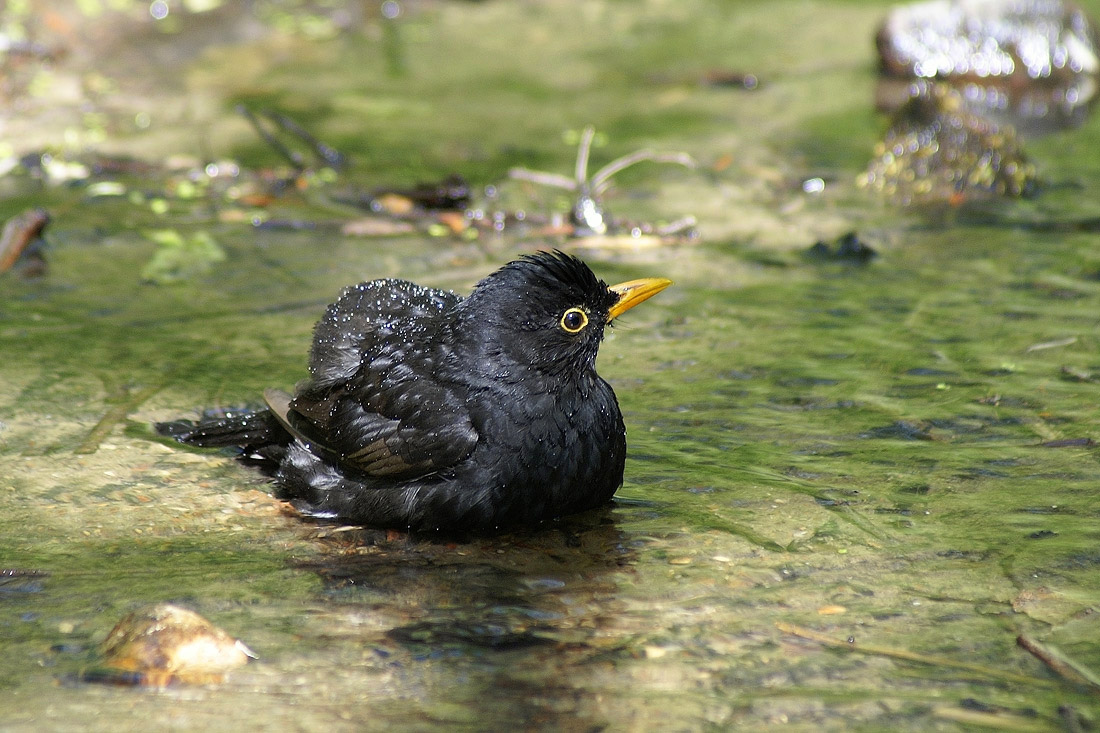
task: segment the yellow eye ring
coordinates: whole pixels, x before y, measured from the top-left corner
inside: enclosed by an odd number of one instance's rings
[[[589,320],[587,314],[580,307],[571,307],[563,315],[560,322],[561,328],[569,333],[577,333],[587,326]]]

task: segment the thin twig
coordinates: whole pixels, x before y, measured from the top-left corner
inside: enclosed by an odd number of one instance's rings
[[[321,141],[292,119],[282,113],[270,113],[271,118],[281,127],[296,136],[309,146],[319,158],[334,169],[339,170],[343,169],[347,162],[346,156],[334,148]]]
[[[996,730],[1031,732],[1049,731],[1050,727],[1047,721],[1024,718],[1017,715],[979,711],[947,706],[938,706],[932,709],[932,715],[937,718],[948,720],[966,725]]]
[[[121,401],[109,410],[96,424],[82,443],[73,451],[77,454],[90,454],[95,452],[114,426],[126,419],[137,408],[161,389],[163,385],[156,385],[139,390],[133,394],[125,390]]]
[[[1079,338],[1075,336],[1032,344],[1026,349],[1026,353],[1032,353],[1038,351],[1058,348],[1075,344]]]
[[[697,223],[696,217],[689,215],[680,218],[668,223],[655,227],[655,233],[660,237],[664,237],[673,235],[694,227]]]
[[[862,644],[851,641],[841,641],[815,631],[780,621],[775,624],[778,629],[786,633],[823,644],[832,648],[876,656],[881,656],[940,667],[952,668],[999,680],[1042,686],[1051,686],[1049,681],[946,657],[922,654],[908,650]]]
[[[678,164],[692,169],[697,165],[692,157],[685,153],[658,153],[647,149],[643,149],[616,159],[602,168],[592,177],[590,185],[593,192],[597,195],[603,193],[606,189],[610,178],[624,169],[640,162],[647,161]]]
[[[1053,647],[1046,646],[1035,640],[1021,634],[1017,638],[1017,644],[1047,665],[1050,669],[1063,678],[1076,684],[1090,687],[1096,690],[1100,690],[1100,676],[1078,662],[1069,658],[1063,653]]]
[[[237,105],[236,110],[241,115],[250,123],[258,135],[277,153],[289,162],[292,167],[299,173],[305,170],[305,165],[300,154],[291,150],[261,124],[256,114],[243,105]]]
[[[542,185],[549,186],[571,191],[575,191],[578,187],[576,182],[568,177],[559,174],[534,170],[520,167],[509,169],[509,177],[514,179],[527,181]]]
[[[581,136],[575,168],[575,182],[578,187],[583,186],[587,180],[587,169],[591,146],[595,133],[595,129],[593,125],[589,125],[584,128]]]
[[[11,269],[19,258],[37,238],[41,236],[42,231],[49,222],[50,217],[44,209],[34,208],[13,217],[6,222],[0,235],[0,273]]]

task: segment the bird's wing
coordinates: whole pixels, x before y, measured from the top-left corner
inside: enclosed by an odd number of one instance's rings
[[[436,341],[441,314],[461,299],[454,294],[420,287],[403,281],[377,281],[350,288],[328,311],[316,328],[310,366],[313,378],[293,396],[265,395],[273,411],[296,436],[341,464],[374,476],[409,478],[441,471],[468,456],[478,439],[463,399],[453,388],[433,378],[445,348]]]
[[[265,391],[265,398],[274,413],[289,431],[318,453],[327,455],[340,464],[373,476],[399,478],[423,476],[443,470],[468,456],[476,444],[478,435],[462,405],[455,405],[456,409],[444,409],[443,405],[456,402],[441,390],[433,389],[429,393],[396,395],[398,400],[406,403],[411,409],[391,412],[395,417],[380,413],[375,406],[364,406],[359,395],[342,390],[333,391],[324,397],[302,393],[293,398],[276,390]]]

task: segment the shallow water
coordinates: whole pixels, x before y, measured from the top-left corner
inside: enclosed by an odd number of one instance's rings
[[[169,15],[175,28],[108,10],[62,38],[74,51],[20,94],[4,138],[20,154],[51,143],[66,160],[105,150],[160,161],[177,154],[238,161],[249,172],[282,164],[231,109],[236,102],[280,108],[353,158],[352,169],[254,210],[219,195],[181,195],[178,175],[163,171],[111,177],[124,194],[92,196],[85,185],[46,184],[15,172],[1,179],[3,218],[37,203],[53,213],[44,279],[0,279],[0,468],[10,489],[0,495],[0,569],[22,571],[0,579],[0,727],[6,730],[249,729],[717,729],[776,726],[795,729],[1061,729],[1100,718],[1095,687],[1057,675],[1015,642],[1023,634],[1100,673],[1100,468],[1096,459],[1100,257],[1088,220],[1100,214],[1100,122],[1026,143],[1050,187],[1041,199],[904,213],[859,192],[852,185],[885,122],[873,112],[873,31],[888,4],[875,2],[411,2],[390,22],[373,6],[353,6],[333,24],[288,2]],[[677,285],[631,313],[603,345],[599,370],[614,384],[626,417],[630,450],[620,503],[535,531],[456,543],[304,523],[286,513],[258,477],[223,455],[188,451],[153,439],[150,422],[255,401],[266,386],[289,387],[302,377],[312,324],[344,284],[391,275],[460,291],[521,252],[564,244],[554,238],[365,237],[252,227],[251,215],[323,223],[349,217],[342,194],[462,173],[478,186],[500,182],[513,164],[569,173],[578,129],[591,122],[599,130],[594,166],[642,146],[691,152],[701,167],[641,166],[622,176],[607,205],[638,221],[698,217],[701,240],[689,245],[578,250],[606,281],[668,275]],[[137,605],[170,600],[198,611],[247,643],[260,657],[220,686],[139,690],[78,682],[113,623]],[[210,235],[227,254],[208,271],[162,286],[142,281],[161,230]],[[880,254],[865,266],[808,260],[802,250],[854,230]],[[564,206],[558,195],[504,183],[500,201],[537,210]],[[712,69],[755,73],[764,83],[753,93],[701,84]],[[826,189],[807,195],[801,182],[818,176]]]

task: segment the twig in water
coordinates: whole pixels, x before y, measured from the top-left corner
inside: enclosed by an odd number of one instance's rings
[[[1072,345],[1078,341],[1077,337],[1073,336],[1055,340],[1033,344],[1026,349],[1026,353],[1029,353]]]
[[[852,652],[892,658],[940,667],[945,667],[973,673],[988,678],[1037,686],[1050,686],[1051,682],[1024,675],[941,656],[927,655],[907,650],[856,643],[855,641],[841,641],[815,631],[780,621],[775,624],[779,631],[820,643],[835,649],[842,649]]]
[[[1037,641],[1021,634],[1017,638],[1017,644],[1044,663],[1053,671],[1061,677],[1076,684],[1090,687],[1094,690],[1100,691],[1100,677],[1094,672],[1053,647],[1044,645]]]
[[[1049,723],[1044,720],[1027,719],[1019,716],[1002,713],[980,711],[948,706],[935,706],[932,711],[934,717],[952,721],[960,724],[996,730],[1031,732],[1050,731]]]
[[[140,390],[134,393],[124,388],[121,401],[109,410],[96,424],[82,443],[73,451],[77,454],[89,454],[94,453],[113,427],[120,422],[126,419],[128,415],[161,389],[163,385],[155,385]]]
[[[34,256],[35,243],[39,241],[45,226],[49,223],[50,217],[44,209],[34,208],[13,217],[6,222],[0,235],[0,272],[5,272],[13,267],[21,256]],[[39,251],[36,256],[40,259],[40,268],[46,262]]]

